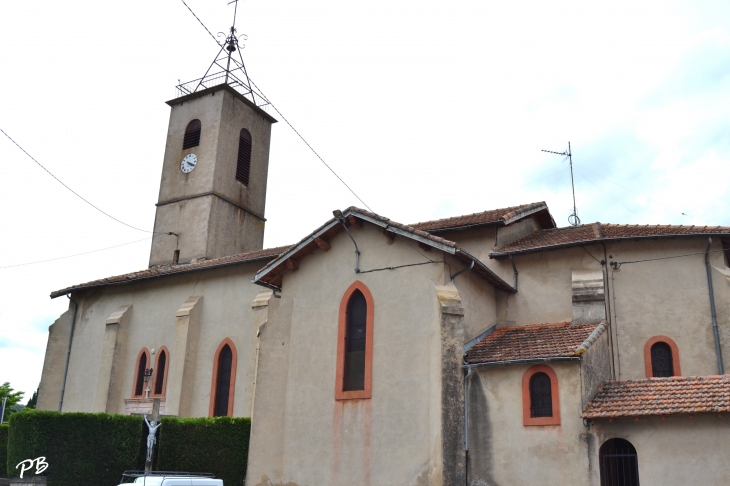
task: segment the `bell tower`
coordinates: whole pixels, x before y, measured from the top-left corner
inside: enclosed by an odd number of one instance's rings
[[[182,263],[201,258],[211,259],[261,249],[263,243],[271,125],[277,121],[264,110],[270,104],[258,91],[253,89],[241,58],[235,28],[231,27],[230,34],[203,78],[177,85],[179,97],[167,102],[171,108],[150,257],[149,266]],[[240,62],[233,57],[238,50]]]

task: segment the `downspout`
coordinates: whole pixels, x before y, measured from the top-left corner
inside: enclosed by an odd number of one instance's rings
[[[69,293],[67,296],[74,305],[74,311],[72,319],[71,327],[68,345],[63,378],[62,387],[58,409],[58,413],[62,411],[63,399],[64,399],[65,389],[70,358],[72,343],[74,332],[76,317],[77,317],[78,303],[71,298]]]
[[[467,372],[464,379],[464,436],[465,458],[465,484],[468,486],[469,449],[469,411],[468,388],[468,381],[472,372],[472,367],[467,367]]]
[[[459,271],[451,277],[451,282],[454,282],[457,277],[462,274],[474,268],[475,262],[473,259],[470,264],[470,265]]]
[[[606,320],[609,326],[608,333],[608,346],[610,347],[611,357],[611,361],[610,363],[612,379],[616,380],[616,370],[614,344],[612,332],[613,324],[613,320],[611,314],[612,310],[611,305],[611,293],[608,272],[608,261],[607,248],[604,242],[600,242],[604,250],[604,258],[601,264],[604,277],[604,287],[605,295],[604,304],[606,312]]]
[[[514,276],[514,287],[515,291],[517,291],[518,281],[518,272],[512,255],[510,252],[509,257],[513,268]]]
[[[705,262],[707,277],[709,295],[712,321],[715,344],[719,374],[723,376],[724,372],[719,333],[717,322],[714,293],[711,270],[709,259],[709,254],[712,242],[712,237],[708,237],[708,243],[705,255]]]
[[[359,264],[360,251],[354,238],[348,229],[341,211],[336,210],[332,213],[345,230],[353,242],[354,246],[355,246],[356,260],[355,273],[360,273]]]

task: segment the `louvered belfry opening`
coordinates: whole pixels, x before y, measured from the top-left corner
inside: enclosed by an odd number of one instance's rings
[[[183,150],[198,146],[200,142],[201,128],[201,123],[199,119],[195,119],[190,121],[186,128],[184,137],[183,146]]]
[[[251,156],[252,150],[252,139],[250,133],[245,129],[241,129],[240,133],[238,154],[236,174],[236,180],[237,180],[247,186],[249,185]]]
[[[636,450],[630,442],[624,439],[619,438],[615,438],[606,441],[601,447],[599,453],[601,482],[601,486],[639,486],[638,459]]]
[[[214,410],[214,416],[228,416],[229,397],[231,380],[232,362],[232,350],[227,343],[221,350],[219,354],[216,382],[216,388]]]
[[[658,342],[652,345],[651,350],[652,376],[655,377],[669,377],[673,376],[673,362],[671,348],[666,342]]]
[[[535,418],[540,417],[553,417],[552,404],[552,394],[550,377],[545,373],[540,372],[534,374],[530,379],[529,387],[530,395],[530,409],[531,417]]]
[[[139,359],[138,371],[136,379],[135,390],[135,396],[142,396],[144,391],[144,377],[145,371],[147,367],[147,358],[146,353],[142,353]]]
[[[162,350],[159,355],[156,374],[154,391],[153,393],[158,395],[162,394],[164,379],[166,368],[166,354],[164,350]]]
[[[367,316],[367,303],[365,297],[359,290],[355,290],[351,296],[347,306],[346,329],[344,384],[343,391],[365,390],[366,338]]]

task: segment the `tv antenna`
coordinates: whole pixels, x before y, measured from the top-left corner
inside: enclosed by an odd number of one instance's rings
[[[572,160],[572,154],[571,149],[570,142],[568,142],[568,149],[562,152],[558,152],[546,150],[542,150],[543,152],[555,154],[563,156],[569,158],[569,164],[571,176],[571,181],[573,201],[573,213],[569,216],[568,221],[571,226],[577,226],[581,224],[580,220],[577,214],[576,202],[575,197],[575,189],[573,173]]]

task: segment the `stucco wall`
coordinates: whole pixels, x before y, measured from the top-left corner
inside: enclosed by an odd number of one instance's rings
[[[200,330],[197,340],[197,358],[195,362],[194,383],[185,385],[191,390],[189,416],[208,416],[214,355],[219,344],[226,338],[231,338],[237,350],[237,368],[233,416],[246,416],[250,415],[253,365],[252,355],[255,351],[253,328],[255,316],[250,304],[261,288],[249,282],[262,262],[162,278],[83,292],[73,297],[80,302],[75,330],[63,411],[94,412],[94,391],[96,386],[107,318],[122,305],[130,305],[126,335],[126,348],[120,360],[114,363],[114,374],[119,374],[119,397],[114,404],[107,405],[112,412],[125,413],[124,399],[132,396],[136,358],[143,347],[159,349],[163,345],[169,349],[168,366],[183,357],[175,355],[173,343],[175,332],[176,312],[191,295],[205,296],[197,305]],[[57,370],[43,376],[49,387],[55,386]],[[56,409],[57,404],[40,402],[39,408]],[[51,341],[49,349],[61,349]]]
[[[354,247],[345,233],[330,241],[331,249],[326,252],[320,250],[302,261],[298,270],[284,275],[282,298],[263,332],[257,399],[254,412],[248,483],[302,485],[324,484],[421,485],[441,483],[441,338],[439,305],[433,285],[449,279],[442,263],[369,273],[354,274]],[[363,282],[372,292],[374,304],[374,335],[372,399],[335,401],[335,393],[338,311],[344,292],[356,280]],[[390,244],[379,228],[366,224],[362,229],[350,228],[362,252],[360,267],[364,270],[426,261],[410,245],[415,245],[399,236]],[[442,254],[433,249],[427,256],[439,261]]]
[[[39,387],[36,409],[57,411],[61,394],[64,370],[73,313],[73,304],[69,303],[70,309],[63,313],[49,328],[49,335],[45,355],[41,381]]]

